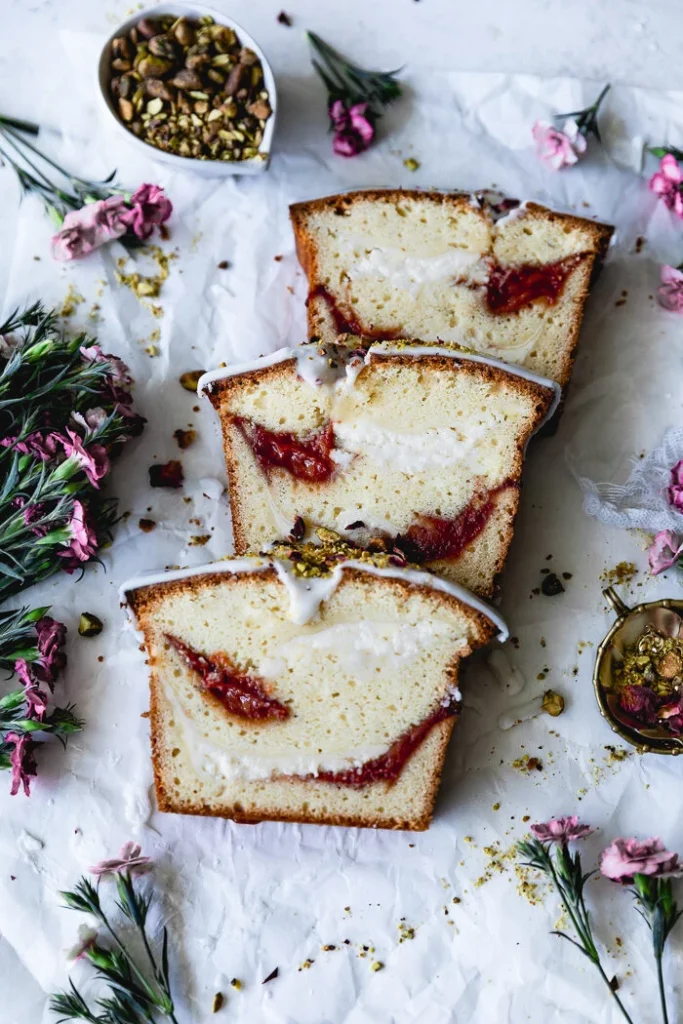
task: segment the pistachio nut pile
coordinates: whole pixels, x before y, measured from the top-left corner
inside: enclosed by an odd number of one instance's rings
[[[128,33],[113,40],[109,88],[114,105],[126,127],[140,139],[160,149],[181,156],[207,160],[237,161],[251,159],[266,159],[267,154],[259,151],[266,122],[272,113],[261,62],[255,52],[243,47],[234,29],[216,23],[209,15],[196,20],[161,16],[141,19]]]

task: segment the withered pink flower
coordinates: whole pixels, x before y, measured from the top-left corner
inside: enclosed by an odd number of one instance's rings
[[[619,691],[619,705],[627,714],[631,715],[643,724],[654,725],[657,721],[657,710],[658,700],[654,692],[645,685],[626,685]]]
[[[36,674],[42,681],[46,682],[52,687],[58,675],[66,665],[66,655],[62,649],[66,638],[66,626],[49,616],[43,616],[35,625],[39,658],[33,667]]]
[[[557,819],[552,819],[546,823],[532,824],[531,830],[535,837],[542,842],[553,842],[563,845],[568,842],[584,838],[594,831],[590,826],[579,824],[578,816],[569,816]]]
[[[683,554],[683,543],[679,544],[675,534],[668,529],[657,533],[649,550],[648,559],[652,574],[658,574],[672,567]]]
[[[25,659],[20,658],[15,661],[14,670],[18,676],[24,688],[24,696],[28,706],[27,718],[41,720],[47,709],[47,696],[38,688],[37,681],[32,673],[31,668]]]
[[[641,841],[634,838],[618,838],[603,851],[600,861],[600,870],[607,878],[625,885],[631,885],[636,874],[658,877],[681,874],[678,854],[667,851],[659,838],[652,838]]]
[[[168,220],[171,215],[173,207],[171,202],[166,196],[162,188],[153,184],[143,183],[130,198],[130,207],[122,215],[122,219],[127,226],[139,239],[146,240],[151,236],[155,228]]]
[[[329,115],[334,131],[333,149],[336,154],[346,157],[352,157],[366,150],[370,145],[375,133],[374,127],[369,117],[367,103],[360,103],[347,107],[342,100],[337,100],[329,107]]]
[[[669,209],[678,217],[683,219],[683,172],[675,157],[669,153],[661,158],[659,169],[651,178],[649,184],[650,189],[658,195]]]
[[[103,860],[89,869],[92,874],[100,877],[110,874],[122,874],[129,873],[133,875],[145,874],[152,866],[151,858],[141,855],[141,845],[128,841],[121,849],[119,858]]]
[[[660,276],[661,284],[658,289],[658,302],[664,308],[673,312],[683,312],[683,273],[680,269],[664,264],[660,269]]]
[[[37,775],[37,768],[34,756],[35,742],[31,739],[29,734],[10,731],[5,734],[4,742],[13,745],[10,754],[10,765],[12,773],[12,780],[10,794],[15,796],[22,786],[25,795],[30,797],[30,780]]]
[[[570,118],[564,124],[562,130],[558,129],[548,122],[537,120],[532,127],[532,134],[536,143],[537,155],[549,168],[555,171],[567,166],[575,164],[586,151],[587,143],[585,136],[580,132],[576,121]]]
[[[681,459],[671,468],[671,483],[668,489],[668,496],[670,504],[683,513],[683,459]]]

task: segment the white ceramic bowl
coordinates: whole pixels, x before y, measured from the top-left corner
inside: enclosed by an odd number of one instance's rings
[[[261,173],[268,168],[277,112],[276,86],[272,70],[263,51],[253,38],[237,22],[218,11],[201,5],[169,3],[137,11],[134,16],[122,23],[106,42],[99,58],[98,71],[99,89],[102,101],[107,113],[114,121],[121,135],[130,144],[154,159],[174,166],[178,169],[190,170],[204,176],[226,176]],[[242,45],[254,51],[262,64],[265,88],[268,92],[272,113],[266,122],[259,152],[266,156],[262,159],[250,159],[237,161],[205,160],[180,156],[160,149],[138,138],[125,127],[111,98],[109,90],[111,55],[113,39],[125,34],[144,17],[156,18],[163,15],[182,16],[194,19],[209,15],[218,23],[234,29]]]

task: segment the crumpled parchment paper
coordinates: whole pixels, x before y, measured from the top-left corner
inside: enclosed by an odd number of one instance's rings
[[[582,846],[587,866],[616,834],[660,834],[671,848],[683,848],[681,761],[626,752],[597,712],[591,685],[594,650],[612,619],[601,596],[602,572],[627,559],[640,569],[622,597],[633,602],[682,592],[675,572],[652,580],[637,539],[585,516],[579,488],[565,465],[567,451],[582,475],[623,482],[634,453],[650,448],[682,414],[683,321],[657,307],[658,263],[683,260],[683,231],[650,193],[640,169],[643,143],[682,142],[683,96],[615,86],[605,109],[606,152],[594,148],[578,168],[554,175],[537,163],[529,143],[532,121],[592,103],[601,83],[496,74],[439,73],[406,80],[406,97],[383,117],[379,145],[350,162],[333,156],[321,90],[310,73],[280,80],[279,122],[272,168],[262,178],[201,180],[137,156],[98,117],[92,67],[98,39],[63,33],[78,103],[64,112],[65,138],[45,137],[67,164],[95,177],[116,167],[119,182],[158,181],[173,200],[172,238],[163,248],[179,252],[158,301],[164,315],[158,319],[114,278],[123,250],[115,245],[73,266],[58,266],[49,257],[50,226],[34,200],[23,202],[10,245],[7,308],[38,298],[60,304],[70,285],[84,298],[69,326],[96,330],[102,345],[126,358],[137,380],[136,402],[149,421],[143,437],[129,447],[112,475],[126,518],[102,561],[79,582],[62,574],[23,597],[33,604],[48,602],[69,627],[69,667],[56,696],[75,702],[88,725],[67,747],[41,750],[39,778],[29,801],[0,786],[0,974],[5,980],[0,1010],[2,1024],[47,1023],[46,994],[66,983],[64,951],[74,940],[80,917],[60,906],[59,889],[71,885],[86,867],[133,837],[158,861],[154,879],[171,937],[170,954],[179,1021],[196,1024],[224,1018],[238,1024],[543,1024],[618,1021],[596,974],[574,948],[549,934],[559,910],[542,885],[521,895],[511,849],[532,821],[573,812],[601,829]],[[303,337],[305,287],[294,253],[286,206],[293,201],[352,187],[395,185],[471,189],[489,186],[617,224],[617,238],[589,303],[574,375],[559,432],[529,447],[520,515],[501,595],[513,638],[503,651],[526,684],[515,696],[494,680],[483,655],[463,672],[465,712],[453,738],[433,825],[425,835],[270,824],[243,827],[226,821],[160,815],[155,809],[148,744],[146,667],[117,603],[117,585],[138,570],[207,561],[228,552],[230,533],[222,458],[213,414],[177,383],[181,372],[254,356]],[[626,893],[598,878],[587,887],[609,973],[618,973],[625,1001],[637,991],[638,1019],[654,1002],[655,984],[647,934]],[[567,712],[500,731],[498,717],[551,686],[565,694]],[[187,480],[182,492],[150,490],[147,467],[181,455]],[[75,634],[80,611],[94,611],[106,624],[101,636],[86,641]],[[546,569],[570,575],[563,594],[550,598],[536,594]],[[179,454],[172,432],[192,424],[200,436],[193,448]],[[213,1019],[210,1006],[217,990],[227,994],[227,1008]],[[398,943],[400,922],[416,930],[413,939]],[[157,520],[153,534],[139,531],[140,516]],[[84,985],[92,970],[79,963],[72,973]],[[402,166],[408,156],[421,162],[416,174]],[[211,535],[206,546],[192,546],[192,536]],[[528,757],[538,758],[542,769],[524,770]],[[277,965],[279,978],[260,984]],[[15,196],[6,170],[1,184]]]

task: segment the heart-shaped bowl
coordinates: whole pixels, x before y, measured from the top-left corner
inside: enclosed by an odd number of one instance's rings
[[[615,687],[615,675],[623,658],[623,652],[637,641],[648,628],[666,636],[683,640],[683,599],[667,599],[641,604],[633,608],[627,607],[610,586],[602,593],[619,616],[597,650],[593,681],[596,698],[602,715],[609,723],[611,727],[622,739],[635,747],[639,753],[652,753],[676,755],[683,753],[683,735],[675,736],[663,726],[643,724],[622,708]]]
[[[105,43],[100,55],[98,67],[99,90],[103,107],[116,126],[122,138],[141,153],[181,170],[190,170],[200,175],[208,177],[258,174],[266,170],[269,163],[277,113],[276,85],[272,70],[264,53],[254,39],[235,21],[221,12],[200,4],[170,2],[137,11],[116,29]],[[257,156],[249,159],[229,161],[214,159],[205,160],[182,156],[161,149],[135,136],[125,125],[120,116],[110,92],[109,85],[111,74],[112,46],[114,39],[126,34],[143,18],[158,18],[165,15],[195,19],[210,15],[216,23],[233,29],[242,45],[252,50],[258,57],[263,69],[263,83],[268,93],[272,112],[266,121]]]

